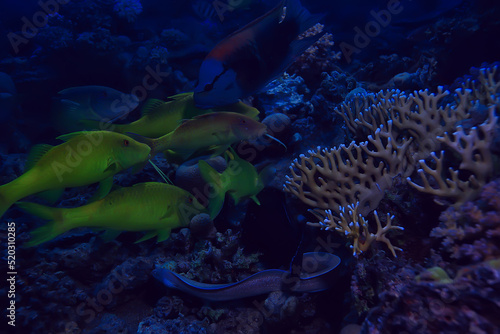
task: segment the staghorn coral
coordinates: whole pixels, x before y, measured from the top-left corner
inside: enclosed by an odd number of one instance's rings
[[[385,195],[385,191],[392,188],[394,179],[399,176],[405,177],[410,184],[419,190],[452,198],[459,204],[475,196],[480,188],[492,173],[492,160],[489,145],[496,120],[493,106],[489,112],[489,122],[471,129],[467,135],[461,126],[457,127],[457,123],[470,117],[470,109],[478,104],[471,101],[474,97],[471,89],[458,89],[452,94],[438,86],[437,94],[431,93],[427,90],[416,91],[408,95],[397,90],[383,91],[376,94],[355,95],[353,100],[344,103],[334,111],[344,119],[349,130],[358,136],[369,139],[359,144],[353,142],[348,146],[342,145],[338,148],[310,150],[307,156],[303,154],[293,161],[290,167],[290,176],[286,176],[284,190],[293,194],[306,204],[315,208],[313,211],[321,221],[312,226],[324,227],[333,221],[342,221],[343,208],[354,208],[354,202],[361,217],[375,210]],[[444,144],[448,145],[463,157],[460,167],[470,173],[469,181],[460,181],[458,172],[454,172],[451,180],[442,179],[443,154],[439,159],[434,151]],[[420,163],[419,174],[423,177],[424,186],[419,186],[408,178]],[[435,170],[426,164],[424,159],[431,156],[436,162]],[[353,248],[355,254],[360,250],[355,235]],[[345,230],[345,234],[352,237],[355,233]],[[431,182],[424,172],[432,176]],[[454,135],[446,134],[454,130]],[[333,218],[333,211],[337,217]]]
[[[362,215],[357,213],[359,202],[354,205],[348,205],[347,208],[343,207],[340,208],[340,219],[334,216],[331,210],[323,210],[325,211],[315,210],[310,211],[317,217],[320,223],[308,223],[308,225],[319,227],[325,230],[334,230],[344,235],[353,242],[350,247],[353,251],[354,256],[367,251],[372,243],[372,242],[377,241],[385,243],[394,257],[397,257],[395,250],[403,251],[401,249],[392,245],[386,234],[391,230],[405,230],[401,226],[392,226],[392,219],[395,217],[387,214],[386,221],[386,226],[382,227],[377,211],[373,211],[377,227],[377,233],[370,233],[368,221]]]
[[[461,84],[462,88],[470,90],[473,92],[472,94],[475,100],[479,101],[482,105],[491,105],[500,103],[500,98],[498,94],[500,93],[500,71],[498,71],[498,64],[493,65],[485,65],[480,68],[474,68],[470,70],[474,75],[475,79],[469,78],[464,80]]]
[[[376,130],[373,136],[369,136],[367,141],[358,145],[353,142],[348,146],[342,145],[338,148],[330,149],[323,149],[318,147],[316,151],[309,150],[308,156],[302,154],[293,161],[290,167],[291,176],[286,176],[284,190],[293,194],[306,204],[319,209],[329,209],[339,214],[339,208],[358,202],[360,202],[358,212],[364,216],[375,209],[384,195],[384,191],[392,186],[393,178],[405,169],[404,157],[410,141],[404,141],[399,144],[392,138],[392,122],[388,121],[387,127],[382,126]]]
[[[455,103],[443,103],[445,99],[450,97],[451,93],[439,86],[436,94],[431,93],[427,90],[416,91],[408,95],[398,90],[381,91],[376,94],[358,95],[352,100],[344,103],[335,110],[336,114],[342,117],[351,133],[361,136],[366,136],[376,131],[380,124],[386,124],[391,119],[393,123],[393,136],[395,140],[399,140],[411,137],[413,141],[408,158],[413,166],[421,157],[426,157],[439,146],[440,142],[437,137],[455,128],[456,123],[469,117],[469,109],[471,105],[469,99],[470,90],[456,90],[453,96]],[[411,169],[407,174],[411,174]]]
[[[435,164],[434,168],[427,162],[423,159],[419,161],[420,168],[418,173],[423,182],[423,186],[418,184],[408,177],[407,180],[410,185],[419,191],[450,199],[457,205],[460,205],[471,199],[475,198],[481,189],[493,174],[493,165],[491,152],[489,148],[491,142],[498,118],[495,114],[495,106],[489,107],[489,116],[487,120],[477,127],[473,127],[467,135],[462,126],[458,126],[453,134],[446,133],[442,136],[438,136],[437,140],[455,151],[461,157],[461,162],[457,169],[450,167],[448,168],[449,178],[443,178],[444,170],[444,150],[439,156],[434,152],[431,153],[431,157]],[[470,176],[464,181],[459,176],[466,173]]]

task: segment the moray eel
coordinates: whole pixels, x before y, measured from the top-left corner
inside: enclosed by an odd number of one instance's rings
[[[214,301],[225,301],[260,295],[280,290],[284,291],[301,292],[315,292],[325,290],[329,288],[333,281],[328,278],[328,274],[339,265],[341,261],[339,257],[329,253],[317,252],[303,253],[302,271],[298,277],[291,276],[289,271],[275,269],[265,270],[252,275],[239,282],[226,284],[215,284],[201,283],[184,277],[167,269],[161,268],[155,269],[152,273],[154,277],[170,288],[176,289],[205,300]]]

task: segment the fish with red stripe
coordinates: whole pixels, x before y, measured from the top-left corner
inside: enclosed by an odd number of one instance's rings
[[[198,84],[194,92],[194,100],[199,108],[209,108],[233,103],[260,90],[268,83],[286,70],[289,65],[320,37],[320,34],[302,39],[299,36],[317,23],[323,15],[312,15],[302,6],[299,0],[283,0],[279,5],[269,12],[241,29],[233,33],[220,42],[211,50],[202,63],[200,70]]]

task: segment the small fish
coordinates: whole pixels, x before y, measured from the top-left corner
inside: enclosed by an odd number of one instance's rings
[[[202,299],[212,301],[221,301],[234,300],[269,293],[275,291],[290,291],[299,293],[308,292],[316,292],[325,290],[332,286],[335,282],[329,274],[340,264],[341,260],[338,256],[329,253],[315,252],[303,253],[302,271],[298,277],[291,277],[288,271],[277,269],[271,269],[262,271],[252,275],[239,282],[226,284],[215,284],[201,283],[184,277],[165,268],[159,268],[152,271],[153,276],[168,287],[179,290]],[[308,267],[310,271],[314,267],[314,272],[307,271]]]
[[[13,111],[17,105],[17,101],[16,97],[17,93],[14,83],[11,77],[7,74],[3,72],[0,72],[0,122],[6,122],[12,115]]]
[[[246,160],[242,159],[232,150],[231,158],[226,169],[223,173],[219,173],[204,160],[198,161],[199,170],[204,180],[214,188],[215,196],[211,198],[208,206],[210,218],[214,219],[219,213],[223,206],[226,193],[230,195],[237,205],[242,199],[251,198],[256,204],[261,205],[256,195],[265,187],[264,180],[269,168],[266,168],[259,174],[254,166]]]
[[[56,130],[62,133],[68,133],[85,129],[85,124],[80,122],[83,120],[110,121],[123,117],[137,107],[139,103],[138,99],[135,95],[123,93],[112,88],[101,86],[83,86],[65,89],[59,92],[57,97],[53,100],[52,111],[53,126]]]
[[[218,112],[201,115],[186,121],[179,126],[173,131],[163,136],[156,139],[148,138],[131,133],[126,133],[130,136],[141,142],[148,144],[151,148],[151,155],[153,156],[162,151],[171,150],[178,154],[185,160],[193,155],[194,153],[205,149],[214,151],[213,156],[224,153],[231,144],[244,140],[254,139],[266,134],[267,126],[247,116],[238,113],[230,112]]]
[[[0,186],[0,218],[7,209],[15,202],[30,195],[45,192],[45,195],[54,201],[61,195],[64,188],[84,186],[98,182],[101,182],[97,197],[101,198],[107,194],[111,188],[114,175],[119,172],[148,160],[150,149],[147,145],[140,143],[125,135],[106,131],[97,131],[93,132],[77,132],[60,136],[57,138],[66,142],[57,146],[45,145],[38,145],[34,147],[29,155],[25,173],[7,184]]]
[[[204,213],[204,207],[188,192],[182,189],[168,184],[153,182],[135,184],[131,187],[125,187],[112,192],[102,199],[80,207],[72,208],[54,208],[34,203],[22,202],[15,203],[24,211],[49,221],[47,224],[34,230],[31,234],[32,238],[24,246],[32,247],[48,241],[65,232],[78,227],[94,227],[109,230],[107,237],[115,237],[122,231],[146,231],[145,235],[136,242],[141,242],[157,236],[157,242],[165,241],[170,235],[171,230],[175,228],[189,225],[191,218],[200,213]]]
[[[212,112],[226,111],[240,113],[256,120],[258,120],[259,111],[255,108],[249,106],[241,102],[235,103],[222,108],[204,109],[200,109],[195,106],[192,92],[188,93],[183,93],[168,98],[173,100],[165,102],[161,100],[153,99],[148,100],[142,110],[142,117],[134,122],[127,124],[113,124],[110,128],[110,130],[121,133],[129,132],[147,137],[156,138],[160,137],[174,130],[180,125],[182,121],[193,118],[197,116]],[[93,128],[97,129],[99,125],[99,121],[82,121],[86,124]]]
[[[251,95],[261,89],[273,79],[285,71],[289,65],[319,38],[321,34],[301,39],[298,36],[313,26],[320,20],[321,16],[311,14],[301,5],[299,0],[283,0],[276,8],[237,31],[233,33],[220,42],[211,50],[202,63],[200,70],[198,84],[194,92],[194,98],[197,106],[201,108],[208,108],[237,102],[241,98]]]

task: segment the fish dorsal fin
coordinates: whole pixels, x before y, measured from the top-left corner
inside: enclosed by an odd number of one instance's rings
[[[75,137],[82,135],[88,132],[86,131],[76,131],[78,132],[74,132],[58,136],[56,139],[61,140],[65,142],[67,142]]]
[[[155,112],[165,104],[165,102],[161,100],[157,99],[149,99],[145,104],[141,110],[142,117],[143,116],[145,116],[151,114]]]
[[[168,97],[168,99],[176,100],[180,100],[191,96],[193,95],[193,92],[184,92],[186,93],[181,93],[171,96]]]
[[[27,171],[31,169],[41,158],[43,156],[51,149],[54,147],[52,145],[44,144],[39,144],[34,146],[33,147],[28,156],[27,161],[25,167],[25,171]]]

